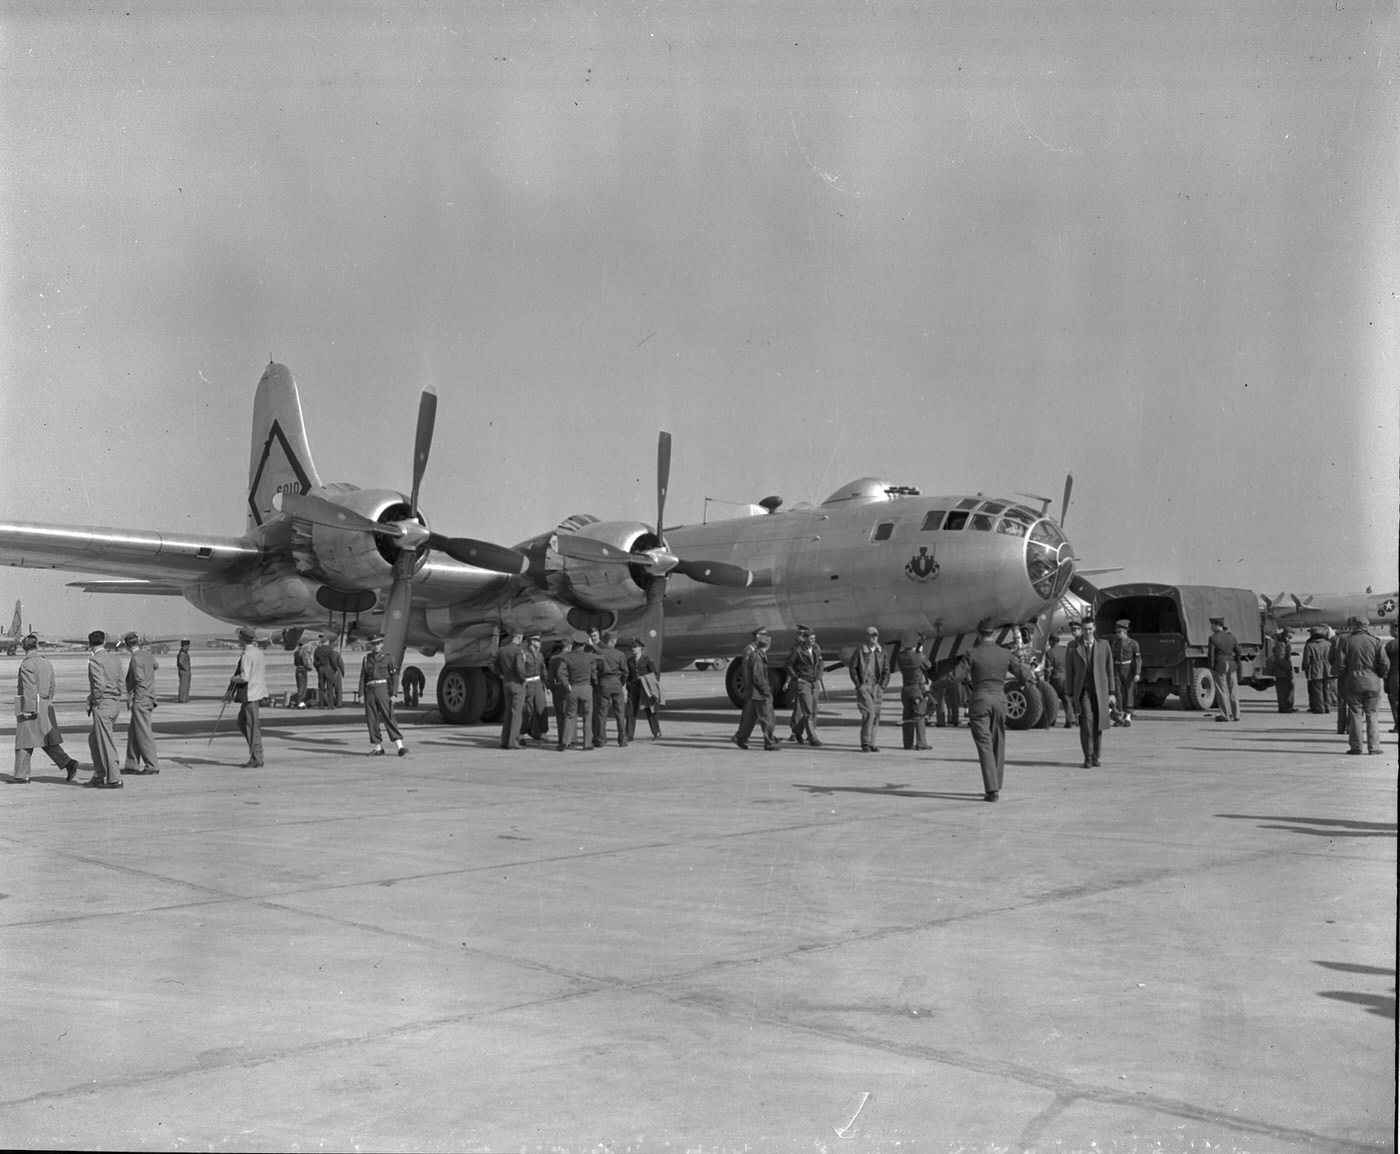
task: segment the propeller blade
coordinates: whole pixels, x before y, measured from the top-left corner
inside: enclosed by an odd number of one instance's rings
[[[641,636],[648,653],[660,668],[663,654],[665,629],[664,616],[664,602],[667,579],[663,576],[651,578],[646,585],[646,602],[641,624]]]
[[[275,508],[294,517],[324,526],[352,531],[373,533],[397,539],[405,534],[403,528],[399,524],[376,522],[323,498],[285,492],[274,495],[273,504]]]
[[[568,559],[598,563],[629,564],[638,563],[638,556],[594,539],[562,533],[556,537],[555,548],[558,553]]]
[[[656,535],[663,548],[665,548],[663,532],[665,502],[668,489],[671,457],[671,433],[663,431],[659,434],[658,445],[657,486],[657,510]]]
[[[1070,501],[1073,482],[1072,474],[1067,474],[1063,496],[1061,514],[1059,522],[1062,529]]]
[[[1091,609],[1096,608],[1099,591],[1089,580],[1077,572],[1070,582],[1069,588],[1077,596],[1089,604]]]
[[[410,502],[411,516],[416,517],[421,483],[426,467],[432,443],[437,403],[437,396],[433,387],[427,386],[421,396],[415,442],[415,452],[413,470],[413,478]]]
[[[730,588],[746,588],[752,583],[753,575],[751,571],[741,566],[724,562],[681,559],[675,567],[674,572],[680,573],[699,583]]]
[[[413,553],[403,550],[394,563],[394,576],[385,610],[384,627],[384,640],[385,650],[393,659],[397,668],[402,669],[404,655],[406,650],[415,558]]]
[[[463,563],[496,572],[514,575],[522,574],[529,568],[529,557],[518,550],[484,541],[460,537],[450,538],[433,532],[428,538],[429,546]]]

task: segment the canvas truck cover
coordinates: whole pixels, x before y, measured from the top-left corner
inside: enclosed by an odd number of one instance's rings
[[[1096,619],[1101,622],[1123,615],[1133,620],[1135,615],[1127,605],[1123,614],[1115,613],[1112,603],[1137,598],[1167,598],[1177,605],[1182,633],[1188,646],[1206,646],[1211,633],[1210,618],[1221,617],[1238,642],[1245,645],[1261,645],[1263,640],[1257,594],[1248,589],[1198,585],[1170,585],[1150,583],[1132,583],[1101,588],[1096,603]],[[1129,632],[1167,632],[1160,629],[1145,629],[1135,620]]]

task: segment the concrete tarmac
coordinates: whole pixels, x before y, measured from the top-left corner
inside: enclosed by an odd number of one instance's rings
[[[260,1150],[719,1151],[1358,1151],[1395,1148],[1396,743],[1387,731],[1384,756],[1347,756],[1330,717],[1275,713],[1272,696],[1243,690],[1243,721],[1227,725],[1172,705],[1105,734],[1103,768],[1083,770],[1076,732],[1011,732],[1003,798],[986,804],[968,730],[930,728],[931,752],[902,750],[895,693],[878,754],[860,754],[854,701],[839,692],[820,716],[827,747],[742,752],[728,743],[737,721],[717,673],[668,674],[662,739],[588,752],[500,751],[497,727],[452,728],[403,714],[409,757],[370,758],[360,710],[264,710],[265,768],[235,769],[247,752],[228,717],[209,741],[232,655],[197,653],[196,700],[156,711],[163,770],[110,792],[73,787],[39,754],[31,786],[1,785],[0,964],[6,974],[0,1073],[0,1143],[7,1147]],[[88,767],[82,655],[56,658],[68,750]],[[272,689],[291,687],[290,660],[272,655]],[[166,656],[159,685],[173,689],[173,655]]]

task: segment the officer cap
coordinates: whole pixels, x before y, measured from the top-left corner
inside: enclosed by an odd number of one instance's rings
[[[1316,638],[1325,636],[1325,628],[1318,626],[1309,627],[1309,636]]]
[[[590,638],[588,634],[580,631],[572,633],[571,640],[575,645],[587,644]]]
[[[38,644],[38,639],[35,633],[31,632],[22,639],[22,647],[26,650],[31,650],[37,648]]]
[[[1130,623],[1129,619],[1119,619],[1115,621],[1115,627],[1118,628],[1126,629],[1130,628]]]
[[[1223,617],[1216,616],[1209,619],[1211,625],[1224,625],[1225,621]]]
[[[90,646],[95,646],[104,645],[106,638],[105,632],[100,630],[93,630],[88,635],[88,642]]]
[[[129,631],[123,635],[122,639],[123,643],[131,643],[139,641],[139,635],[133,631]]]
[[[246,625],[238,627],[237,634],[239,639],[245,641],[254,641],[256,638],[256,631],[251,627]]]
[[[812,631],[810,627],[806,625],[800,624],[797,627],[797,632],[799,636],[810,635]]]
[[[994,623],[992,617],[985,617],[977,623],[976,628],[978,633],[984,635],[989,635],[994,632]]]
[[[769,631],[764,627],[758,627],[752,631],[751,637],[757,639],[770,636]]]
[[[1057,634],[1050,634],[1047,640],[1048,645],[1055,646],[1060,640],[1060,636]]]
[[[191,644],[191,640],[187,638],[180,641],[181,646],[187,646]]]
[[[380,635],[376,635],[369,638],[368,642],[372,647],[383,645],[383,637]]]
[[[541,633],[537,631],[533,631],[524,636],[524,640],[529,641],[541,639]]]

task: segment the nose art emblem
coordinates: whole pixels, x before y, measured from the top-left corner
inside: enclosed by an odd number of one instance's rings
[[[940,566],[935,557],[928,546],[921,546],[917,555],[913,556],[905,567],[906,576],[911,580],[922,583],[935,579],[939,574]]]

